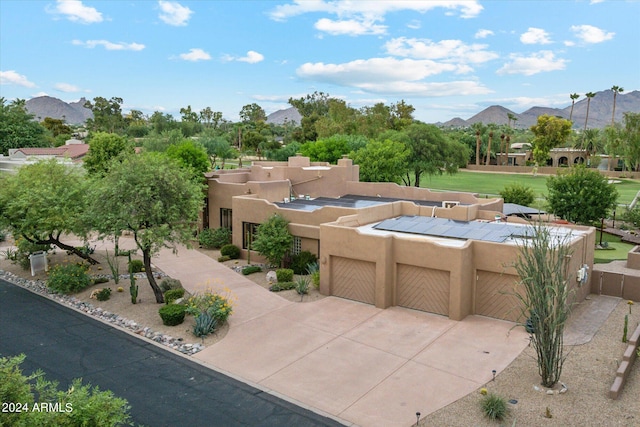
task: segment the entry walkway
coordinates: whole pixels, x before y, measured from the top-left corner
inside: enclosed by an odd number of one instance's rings
[[[334,417],[348,424],[364,426],[409,426],[416,421],[416,411],[425,415],[456,401],[492,379],[492,369],[501,373],[528,344],[528,337],[522,328],[513,328],[513,323],[472,315],[459,322],[437,315],[396,307],[383,310],[370,305],[333,297],[307,303],[290,302],[267,290],[198,251],[180,248],[177,255],[165,249],[153,261],[156,267],[172,277],[179,279],[189,292],[201,292],[209,288],[216,290],[229,288],[236,298],[234,313],[229,320],[230,328],[224,339],[193,356],[204,365],[227,374],[300,405]]]

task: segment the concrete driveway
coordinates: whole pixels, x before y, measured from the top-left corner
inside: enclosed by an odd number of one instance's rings
[[[228,333],[223,340],[192,356],[204,365],[325,415],[329,415],[349,424],[364,426],[409,426],[416,421],[416,412],[426,415],[455,401],[481,387],[492,379],[492,370],[499,372],[508,366],[528,344],[528,337],[522,328],[513,328],[513,323],[477,316],[470,316],[460,323],[438,315],[396,307],[383,310],[370,305],[333,297],[307,303],[290,303],[197,251],[180,248],[177,256],[167,249],[154,259],[155,265],[170,276],[181,280],[185,288],[191,292],[228,287],[237,298]]]

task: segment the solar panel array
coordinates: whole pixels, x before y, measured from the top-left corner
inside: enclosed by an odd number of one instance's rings
[[[442,218],[418,216],[403,216],[385,220],[372,228],[380,230],[448,238],[467,240],[477,240],[501,243],[512,237],[520,237],[531,236],[533,230],[529,227],[517,226],[504,223],[469,221],[459,221]]]
[[[314,199],[308,200],[301,198],[293,200],[287,203],[279,202],[274,203],[281,208],[294,209],[298,210],[313,211],[322,207],[327,206],[350,208],[362,208],[404,200],[409,201],[424,206],[440,206],[441,202],[430,201],[412,200],[383,197],[378,197],[355,195],[345,195],[339,198],[319,197]]]

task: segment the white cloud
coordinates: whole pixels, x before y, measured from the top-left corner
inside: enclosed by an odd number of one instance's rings
[[[185,26],[191,15],[193,11],[187,7],[183,6],[177,2],[163,1],[158,2],[161,12],[158,17],[164,22],[169,25],[176,26]]]
[[[201,49],[197,48],[191,48],[188,53],[183,53],[179,55],[179,58],[187,61],[198,62],[196,61],[210,60],[211,58],[210,54]]]
[[[548,44],[552,43],[547,32],[543,29],[533,27],[529,27],[527,31],[520,36],[520,41],[525,44]]]
[[[46,8],[47,12],[55,14],[64,15],[68,20],[85,24],[98,23],[103,21],[102,14],[92,7],[84,6],[80,0],[58,0],[54,9]]]
[[[497,71],[497,74],[501,75],[508,74],[521,74],[528,76],[542,72],[564,70],[568,61],[564,59],[556,58],[552,51],[539,51],[528,56],[524,56],[517,54],[510,55],[510,61]]]
[[[80,92],[81,90],[79,87],[68,83],[55,83],[54,88],[62,92],[72,93],[73,92]]]
[[[387,13],[407,10],[421,13],[425,13],[437,8],[443,8],[449,13],[455,11],[459,13],[462,18],[474,18],[484,9],[477,0],[416,0],[412,1],[404,0],[354,1],[294,0],[292,4],[278,5],[269,14],[270,18],[277,21],[284,21],[291,17],[308,13],[323,13],[337,16],[338,20],[332,20],[325,18],[318,20],[315,25],[317,29],[332,35],[377,35],[386,33],[386,26],[378,24],[383,21]]]
[[[461,81],[441,83],[425,82],[425,78],[446,72],[455,72],[459,70],[459,66],[454,64],[440,63],[426,59],[416,60],[387,57],[358,60],[340,64],[306,63],[297,69],[298,76],[306,79],[348,87],[356,88],[369,93],[409,96],[441,96],[453,94],[460,95],[488,93],[488,89],[474,81]]]
[[[221,59],[228,62],[234,61],[252,63],[256,63],[260,62],[264,60],[264,56],[258,52],[250,50],[244,57],[240,57],[229,55],[224,55]]]
[[[40,91],[42,92],[38,92],[32,95],[32,97],[38,97],[45,96],[49,96],[47,92]]]
[[[615,32],[606,32],[599,28],[589,25],[578,25],[576,26],[571,26],[571,30],[575,33],[576,37],[585,43],[591,44],[600,43],[609,40],[613,39]]]
[[[35,83],[29,81],[26,76],[20,74],[13,70],[6,71],[0,71],[0,85],[15,85],[27,87],[36,87]]]
[[[125,50],[140,51],[144,49],[145,45],[137,43],[128,43],[120,42],[116,43],[105,40],[89,40],[85,41],[77,40],[73,40],[72,43],[74,45],[82,46],[93,49],[97,46],[103,46],[107,50]]]
[[[366,35],[385,34],[387,27],[383,25],[377,25],[372,21],[361,21],[352,19],[348,20],[333,20],[326,18],[322,18],[315,23],[315,28],[320,31],[325,32],[331,35],[348,35],[353,36]]]
[[[495,34],[493,31],[486,29],[479,29],[474,36],[474,38],[479,39],[483,39],[489,36],[491,36]]]
[[[459,40],[442,40],[438,42],[434,42],[428,39],[421,39],[400,37],[388,41],[384,46],[386,52],[392,55],[420,59],[440,60],[448,62],[464,64],[469,63],[475,64],[482,63],[495,59],[499,57],[497,53],[486,50],[488,46],[485,44],[467,44]]]
[[[420,29],[421,27],[421,22],[418,20],[411,20],[407,25],[408,28],[413,29]]]

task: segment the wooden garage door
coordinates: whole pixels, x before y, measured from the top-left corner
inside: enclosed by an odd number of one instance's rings
[[[331,257],[331,273],[332,295],[371,304],[375,304],[375,263],[366,261],[356,260],[340,257]]]
[[[402,264],[397,264],[397,305],[418,310],[445,315],[449,315],[449,298],[450,280],[448,271],[438,270],[425,268]]]
[[[475,300],[475,313],[481,315],[511,321],[518,321],[520,316],[520,302],[514,294],[514,286],[518,279],[517,276],[484,271],[479,270],[477,273],[477,278]]]

